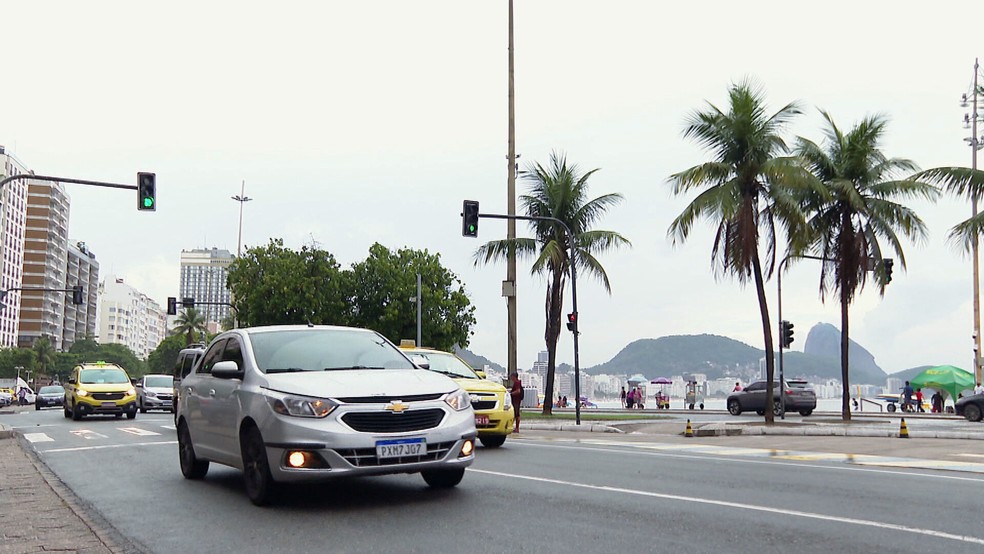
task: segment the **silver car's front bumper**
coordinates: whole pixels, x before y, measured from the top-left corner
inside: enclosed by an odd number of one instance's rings
[[[267,454],[272,476],[276,481],[291,482],[328,479],[346,476],[412,473],[428,470],[450,469],[468,467],[474,460],[474,449],[467,455],[461,455],[464,443],[475,439],[474,413],[471,409],[455,411],[438,401],[431,406],[415,407],[419,410],[443,410],[444,416],[436,427],[417,431],[397,432],[370,432],[358,431],[345,422],[345,414],[378,413],[378,406],[344,406],[324,419],[293,417],[271,413],[266,421],[258,422],[267,448]],[[413,439],[422,438],[426,443],[426,454],[397,458],[376,458],[377,442],[398,439]],[[296,451],[309,453],[320,458],[319,467],[297,468],[289,467],[287,459],[290,453]],[[402,416],[393,414],[394,419]]]

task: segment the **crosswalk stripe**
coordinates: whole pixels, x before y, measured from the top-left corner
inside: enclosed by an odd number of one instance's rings
[[[159,433],[139,428],[133,427],[127,427],[123,428],[118,428],[118,430],[131,434],[139,436],[156,436],[161,434]]]
[[[32,443],[47,442],[52,442],[55,440],[44,433],[27,433],[23,435],[25,439]]]
[[[74,435],[89,440],[97,438],[107,438],[107,436],[90,430],[80,429],[69,431]]]

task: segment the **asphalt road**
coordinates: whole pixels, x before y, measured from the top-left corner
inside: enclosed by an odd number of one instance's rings
[[[949,552],[984,552],[984,473],[858,465],[802,453],[843,452],[850,442],[803,437],[797,455],[761,455],[762,437],[727,437],[711,453],[677,437],[537,432],[525,432],[498,450],[480,450],[460,487],[450,491],[430,491],[418,475],[376,477],[285,489],[275,507],[255,508],[247,501],[239,472],[213,464],[204,482],[185,481],[179,471],[171,414],[140,414],[135,421],[92,418],[77,422],[64,419],[58,410],[11,415],[3,421],[25,435],[42,459],[61,480],[124,535],[154,553],[221,551],[252,552],[551,552],[913,552],[940,551]],[[979,456],[981,441],[937,441],[951,453],[967,443],[968,456]]]

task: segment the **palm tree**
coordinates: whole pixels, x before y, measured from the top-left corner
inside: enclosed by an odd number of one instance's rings
[[[42,336],[34,342],[33,347],[34,352],[35,352],[40,374],[47,375],[47,368],[54,363],[56,353],[48,337],[46,336]]]
[[[906,264],[898,234],[902,234],[911,240],[925,238],[926,230],[922,220],[909,208],[894,201],[903,198],[923,198],[934,201],[940,193],[935,186],[912,177],[898,177],[914,172],[917,168],[911,160],[886,157],[878,147],[888,119],[878,115],[866,117],[846,135],[838,128],[828,113],[821,112],[826,122],[823,147],[800,137],[796,152],[823,187],[811,190],[804,198],[804,211],[809,214],[809,226],[813,233],[808,249],[823,260],[820,278],[820,292],[823,299],[831,286],[838,293],[841,311],[842,419],[851,420],[849,380],[849,331],[848,308],[858,291],[863,290],[869,271],[873,271],[882,295],[887,283],[884,265],[876,262],[885,258],[881,240],[896,254],[903,269]]]
[[[945,191],[959,197],[965,197],[969,200],[984,198],[984,170],[961,167],[938,167],[919,172],[913,178],[928,181],[942,186]],[[960,244],[969,251],[972,247],[974,240],[984,236],[984,210],[951,228],[948,238],[953,242]]]
[[[789,103],[771,116],[766,114],[763,95],[759,88],[745,81],[729,88],[730,105],[727,114],[708,102],[708,110],[694,112],[687,121],[684,137],[694,139],[712,154],[713,160],[670,176],[669,181],[676,195],[700,189],[699,194],[672,223],[668,231],[674,243],[686,240],[696,220],[705,218],[716,223],[716,232],[711,254],[712,267],[717,275],[730,274],[743,286],[750,278],[754,280],[759,304],[766,356],[767,394],[771,395],[774,388],[773,340],[764,282],[774,270],[777,244],[776,226],[785,228],[790,241],[804,232],[805,219],[799,208],[795,191],[809,182],[801,167],[792,158],[782,157],[788,150],[779,133],[790,120],[801,112],[796,103]],[[774,423],[773,410],[765,410],[765,422]],[[764,261],[760,255],[763,239],[766,252]]]
[[[205,317],[194,308],[186,308],[179,314],[175,320],[175,326],[172,330],[172,334],[179,335],[184,334],[186,337],[186,345],[190,345],[196,342],[199,334],[204,338],[207,332],[206,321]]]
[[[564,222],[573,234],[577,271],[592,274],[602,282],[606,291],[611,292],[609,279],[596,255],[631,243],[616,232],[591,229],[592,225],[610,208],[622,200],[622,195],[613,192],[588,201],[588,180],[598,169],[582,173],[575,164],[568,165],[565,155],[553,152],[548,168],[536,163],[530,163],[520,177],[530,184],[530,193],[519,198],[527,217],[550,217]],[[476,265],[506,258],[510,251],[515,251],[518,257],[534,257],[532,273],[547,275],[545,340],[548,356],[548,365],[543,414],[551,414],[555,371],[557,341],[560,335],[564,288],[571,268],[569,250],[571,243],[562,224],[552,221],[539,220],[530,222],[535,238],[521,238],[491,241],[480,247],[474,257]]]

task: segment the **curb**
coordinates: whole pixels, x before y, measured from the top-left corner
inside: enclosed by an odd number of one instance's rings
[[[532,423],[530,424],[523,424],[521,428],[537,431],[571,431],[590,432],[613,433],[624,433],[623,430],[607,425],[598,424],[578,425],[573,423],[569,424],[544,424]]]

